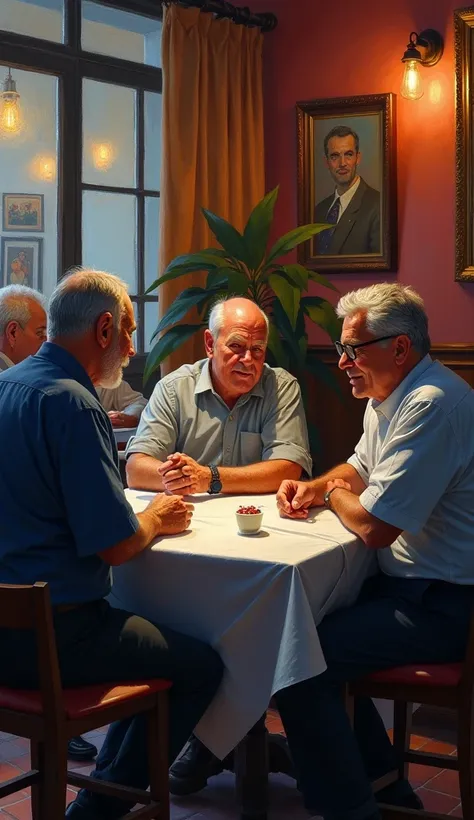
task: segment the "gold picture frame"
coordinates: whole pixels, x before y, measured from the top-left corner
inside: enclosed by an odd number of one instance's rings
[[[474,144],[473,139],[474,93],[473,89],[474,75],[474,6],[454,11],[455,61],[455,112],[456,132],[455,177],[456,192],[455,201],[455,281],[474,281],[474,167],[473,158]]]

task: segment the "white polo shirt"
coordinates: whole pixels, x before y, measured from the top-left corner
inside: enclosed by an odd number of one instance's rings
[[[364,432],[349,462],[368,485],[359,499],[365,510],[403,531],[391,546],[378,550],[379,567],[388,575],[405,577],[435,579],[462,584],[474,584],[474,392],[464,380],[427,354],[384,402],[369,399],[364,418]]]

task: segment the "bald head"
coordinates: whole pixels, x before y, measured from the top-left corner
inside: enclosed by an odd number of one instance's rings
[[[214,305],[210,313],[208,322],[209,330],[215,340],[226,324],[236,322],[250,323],[254,325],[265,327],[265,341],[268,336],[268,318],[256,303],[249,299],[242,297],[235,297],[228,299],[221,299]]]

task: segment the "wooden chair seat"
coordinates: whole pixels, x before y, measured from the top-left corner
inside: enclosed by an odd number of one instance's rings
[[[32,770],[0,784],[0,800],[31,785],[32,820],[64,820],[67,784],[124,801],[124,807],[138,804],[142,807],[125,813],[121,820],[169,820],[168,755],[168,691],[172,685],[168,680],[120,681],[66,689],[62,689],[48,585],[43,582],[28,586],[0,585],[0,629],[29,630],[35,634],[37,647],[39,688],[30,690],[0,687],[0,730],[30,739]],[[147,724],[148,756],[150,790],[136,789],[67,771],[67,742],[71,738],[113,722],[134,717],[143,713]]]
[[[400,762],[397,770],[388,773],[373,784],[374,793],[399,779],[408,779],[408,763],[413,763],[459,771],[461,801],[464,820],[473,820],[474,816],[474,619],[473,615],[464,663],[430,664],[408,665],[375,672],[362,679],[349,683],[347,687],[347,708],[353,721],[356,697],[367,697],[392,700],[394,704],[393,745],[397,751]],[[432,705],[455,710],[457,714],[458,737],[457,756],[433,753],[410,749],[413,703]],[[405,820],[410,817],[422,819],[449,820],[449,815],[430,812],[422,812],[387,805],[380,807],[383,820]]]
[[[63,689],[63,704],[65,715],[68,719],[77,719],[91,715],[111,705],[118,705],[126,701],[130,702],[134,699],[139,699],[144,696],[167,690],[171,687],[171,682],[164,680],[152,680],[140,682],[126,682],[118,684],[101,684],[80,688]],[[0,687],[0,709],[6,709],[24,713],[38,715],[42,714],[43,706],[41,692],[34,690],[22,690]]]

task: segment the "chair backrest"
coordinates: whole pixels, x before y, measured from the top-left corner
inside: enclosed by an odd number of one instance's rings
[[[48,584],[44,582],[38,582],[32,585],[12,585],[0,584],[0,627],[12,630],[31,630],[36,636],[39,687],[42,697],[43,710],[45,717],[52,725],[63,715],[63,706],[62,691],[49,589]]]
[[[466,651],[462,674],[461,685],[469,690],[474,689],[474,607],[470,618],[471,619],[469,635]]]

